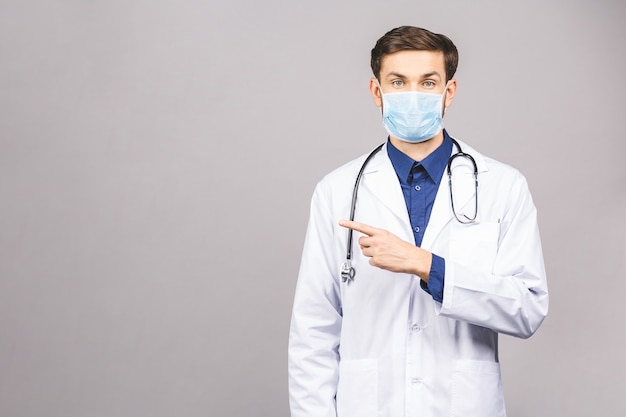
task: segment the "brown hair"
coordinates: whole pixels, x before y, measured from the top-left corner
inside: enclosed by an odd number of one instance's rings
[[[452,78],[456,71],[458,63],[458,52],[456,47],[450,39],[444,35],[440,34],[436,34],[425,29],[411,26],[402,26],[391,30],[381,37],[377,42],[371,52],[371,66],[373,73],[379,80],[382,61],[385,56],[396,52],[409,50],[442,52],[444,56],[445,69],[446,73],[446,82]]]

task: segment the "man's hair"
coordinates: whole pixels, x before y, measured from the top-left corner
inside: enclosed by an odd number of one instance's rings
[[[385,56],[400,51],[424,51],[443,52],[446,75],[446,82],[450,80],[454,75],[456,71],[458,63],[458,52],[456,47],[450,39],[444,35],[440,34],[436,34],[425,29],[411,26],[402,26],[391,30],[381,37],[377,42],[371,52],[371,68],[376,78],[380,80],[380,73],[382,61]]]

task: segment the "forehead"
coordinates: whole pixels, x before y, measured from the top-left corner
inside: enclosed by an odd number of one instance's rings
[[[445,74],[445,67],[444,56],[442,52],[428,51],[415,51],[400,51],[384,56],[381,63],[380,76],[384,78],[391,73],[396,73],[404,75],[408,77],[414,76],[418,76],[423,74],[437,72],[443,77]]]

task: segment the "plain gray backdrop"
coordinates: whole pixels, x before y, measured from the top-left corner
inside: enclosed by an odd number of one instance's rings
[[[431,1],[369,0],[266,1],[134,0],[83,1],[0,0],[0,415],[9,417],[124,416],[288,416],[286,352],[290,312],[312,190],[326,172],[366,152],[385,139],[379,113],[368,94],[369,52],[378,38],[391,28],[410,23],[450,36],[460,50],[457,97],[445,120],[448,131],[486,154],[518,168],[527,176],[538,209],[551,299],[550,314],[539,332],[528,341],[501,337],[501,356],[509,417],[619,415],[624,412],[623,389],[625,332],[626,186],[624,119],[626,7],[620,0]]]

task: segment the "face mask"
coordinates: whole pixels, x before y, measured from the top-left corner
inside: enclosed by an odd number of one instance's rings
[[[383,94],[381,88],[381,92],[383,103],[383,124],[388,133],[392,136],[406,142],[417,143],[425,141],[433,137],[440,132],[443,128],[442,112],[443,94],[437,94],[417,92],[407,92],[389,93]]]

